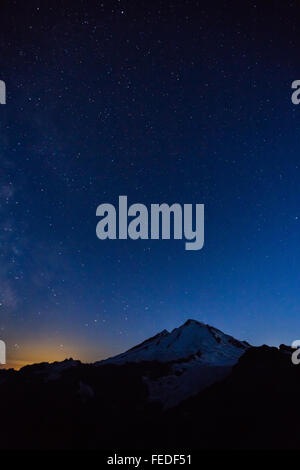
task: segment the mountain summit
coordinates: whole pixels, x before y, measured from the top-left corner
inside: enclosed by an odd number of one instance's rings
[[[204,364],[217,365],[233,365],[250,345],[246,342],[239,341],[232,337],[215,328],[195,320],[189,319],[181,326],[169,332],[165,330],[123,353],[105,361],[110,363],[121,364],[133,362],[151,361],[166,362],[183,362],[197,361]]]

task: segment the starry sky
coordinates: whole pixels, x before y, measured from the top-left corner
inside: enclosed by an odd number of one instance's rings
[[[197,319],[254,344],[289,344],[300,335],[300,249],[299,136],[300,108],[291,103],[291,82],[299,78],[299,6],[294,2],[156,0],[15,1],[2,0],[0,20],[0,77],[7,85],[7,104],[0,107],[0,337],[7,342],[8,366],[19,367],[27,363],[72,357],[88,361],[98,360],[125,350],[161,330],[176,328],[188,318]],[[127,195],[129,203],[205,203],[205,247],[199,251],[185,251],[183,240],[126,240],[100,241],[96,236],[96,207],[105,202],[117,205],[119,195]]]

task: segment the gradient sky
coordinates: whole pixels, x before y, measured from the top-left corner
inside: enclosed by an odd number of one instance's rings
[[[299,187],[300,165],[300,108],[291,103],[291,82],[299,78],[299,9],[296,2],[264,2],[144,1],[11,1],[2,0],[0,20],[0,77],[7,85],[7,105],[0,107],[0,305],[0,338],[7,342],[8,364],[16,367],[33,361],[63,359],[70,356],[87,361],[97,360],[122,351],[165,328],[173,329],[190,317],[203,321],[252,344],[289,344],[300,336],[300,198]],[[96,236],[96,207],[105,201],[117,205],[118,195],[127,195],[130,203],[205,203],[205,247],[199,251],[184,251],[184,241],[100,241]]]

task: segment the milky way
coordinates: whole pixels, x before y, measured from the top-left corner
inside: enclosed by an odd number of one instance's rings
[[[1,55],[0,79],[6,81],[7,103],[0,106],[0,245],[0,339],[6,340],[9,362],[16,366],[32,361],[61,359],[71,356],[85,360],[96,360],[117,353],[166,328],[172,329],[191,317],[208,323],[236,337],[255,343],[291,343],[300,327],[299,260],[299,144],[298,133],[300,109],[291,103],[291,83],[299,78],[297,9],[290,1],[271,10],[257,2],[233,2],[229,10],[224,2],[172,1],[49,1],[3,1],[0,32]],[[205,204],[205,245],[202,250],[190,252],[178,248],[177,240],[116,240],[103,244],[96,237],[96,207],[102,203],[116,204],[120,194],[128,195],[129,200],[147,205],[158,203]]]

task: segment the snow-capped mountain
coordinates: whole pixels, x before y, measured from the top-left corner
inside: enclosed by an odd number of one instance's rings
[[[13,377],[31,381],[40,381],[44,384],[51,382],[63,383],[66,377],[73,377],[76,396],[84,402],[91,400],[96,396],[95,387],[103,374],[110,385],[113,377],[121,377],[125,373],[123,381],[127,380],[126,371],[131,371],[132,377],[138,377],[143,386],[147,384],[148,393],[146,398],[147,402],[160,402],[166,409],[175,406],[187,398],[198,393],[202,390],[221,380],[231,373],[232,368],[248,348],[252,347],[247,343],[236,339],[209,325],[193,320],[187,320],[183,325],[169,332],[165,330],[123,353],[114,357],[89,365],[85,365],[78,361],[70,359],[62,362],[43,363],[26,366],[18,373],[14,371],[4,371],[0,376],[0,385],[6,383]],[[87,368],[94,377],[90,383],[86,379],[85,372]]]
[[[248,343],[239,341],[215,328],[195,320],[187,320],[183,325],[175,329],[171,332],[164,330],[155,336],[132,348],[126,352],[106,360],[107,363],[122,364],[130,362],[152,361],[186,363],[192,361],[197,361],[203,364],[216,365],[233,365],[250,345]]]
[[[232,367],[250,346],[247,342],[239,341],[215,328],[194,320],[188,320],[181,326],[170,332],[166,330],[132,348],[126,352],[101,362],[96,365],[109,364],[122,365],[128,363],[156,362],[170,365],[168,374],[153,379],[145,376],[144,380],[148,386],[150,400],[162,402],[165,407],[174,406],[186,398],[196,393],[227,376],[231,371]]]

